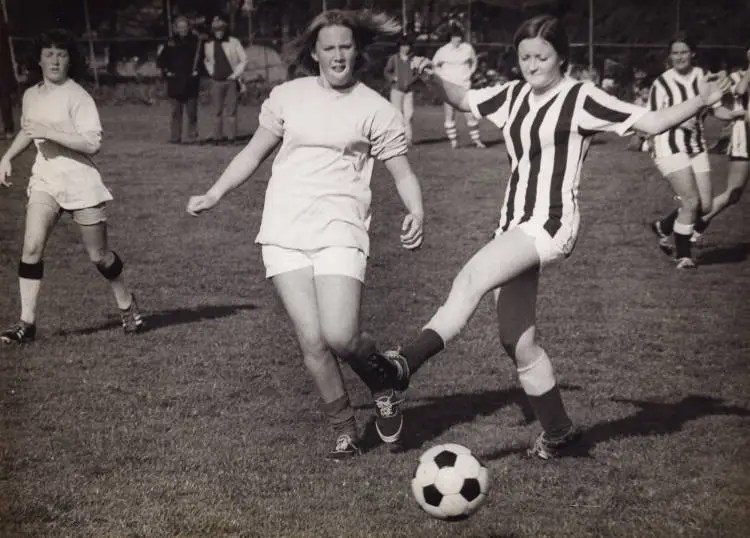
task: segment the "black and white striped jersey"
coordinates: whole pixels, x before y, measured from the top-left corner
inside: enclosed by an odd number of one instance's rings
[[[694,67],[689,73],[682,75],[672,68],[666,71],[654,80],[651,87],[649,99],[649,108],[655,111],[663,108],[667,108],[687,101],[699,95],[699,82],[705,75],[701,68]],[[703,125],[704,113],[701,112],[675,127],[653,137],[652,153],[655,158],[663,157],[680,153],[685,153],[691,156],[706,151],[706,144]]]
[[[467,97],[473,113],[478,117],[485,117],[502,129],[511,167],[511,175],[506,188],[505,199],[501,212],[500,227],[504,231],[526,222],[542,226],[552,238],[564,223],[571,229],[577,229],[578,215],[578,191],[582,164],[587,152],[591,138],[595,133],[607,131],[625,135],[647,109],[617,99],[590,83],[579,82],[566,78],[550,93],[540,98],[532,93],[530,85],[522,81],[513,81],[498,87],[470,90]]]
[[[733,121],[731,129],[730,142],[727,151],[730,158],[739,159],[750,159],[750,124],[744,118],[740,118]],[[730,100],[727,106],[730,110],[736,111],[747,112],[749,104],[750,89],[741,94],[736,93],[737,86],[745,73],[744,71],[738,71],[730,74],[730,79],[732,83],[732,91],[727,95]]]

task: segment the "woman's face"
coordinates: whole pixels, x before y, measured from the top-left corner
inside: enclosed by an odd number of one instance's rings
[[[518,61],[522,75],[536,93],[542,93],[556,84],[562,77],[561,69],[564,61],[550,43],[541,37],[526,38],[520,42],[518,48]]]
[[[672,44],[670,48],[670,59],[672,67],[679,72],[688,72],[692,67],[693,52],[688,44],[679,41]]]
[[[46,48],[42,48],[40,60],[39,64],[41,68],[44,80],[54,83],[62,83],[67,79],[70,62],[70,57],[67,50],[53,46]]]
[[[343,88],[351,85],[354,79],[354,67],[357,53],[352,30],[344,26],[334,25],[322,28],[319,32],[316,44],[312,56],[319,66],[319,72],[325,84],[333,88]]]

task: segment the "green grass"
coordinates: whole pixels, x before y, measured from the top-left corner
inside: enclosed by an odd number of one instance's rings
[[[541,464],[520,456],[539,428],[530,417],[509,361],[500,350],[490,302],[486,300],[459,339],[415,377],[406,406],[408,433],[404,450],[395,454],[374,442],[359,460],[337,465],[321,459],[333,441],[284,313],[264,276],[259,249],[254,245],[270,163],[215,211],[196,220],[183,213],[188,196],[204,190],[239,149],[167,146],[167,107],[104,107],[105,147],[97,159],[116,200],[110,205],[112,245],[121,255],[151,330],[131,338],[120,333],[114,302],[104,282],[89,263],[70,219],[63,220],[48,245],[37,342],[24,348],[0,347],[0,536],[376,537],[745,537],[750,526],[748,359],[750,355],[750,196],[715,221],[699,254],[704,262],[696,272],[678,273],[658,249],[645,224],[672,206],[669,192],[646,154],[626,152],[624,140],[606,136],[590,150],[582,183],[583,228],[574,257],[543,272],[539,303],[539,332],[556,368],[570,413],[585,428],[588,456]],[[425,142],[412,150],[410,158],[424,185],[428,237],[420,252],[405,252],[397,242],[402,211],[391,180],[379,165],[374,177],[373,249],[363,307],[363,325],[389,347],[413,337],[445,297],[456,271],[494,230],[508,167],[501,144],[484,151],[464,148],[451,152],[443,140],[439,108],[418,109],[415,130]],[[421,451],[442,441],[466,444],[487,463],[492,482],[488,503],[467,522],[448,524],[428,518],[411,498],[409,480]],[[14,322],[17,315],[16,269],[23,227],[24,181],[32,153],[18,160],[14,189],[0,193],[1,324]],[[361,426],[372,440],[372,408],[365,389],[345,370]],[[717,189],[724,185],[725,159],[713,155]],[[257,109],[242,108],[242,129],[253,130]],[[499,136],[484,123],[485,138],[496,142]]]

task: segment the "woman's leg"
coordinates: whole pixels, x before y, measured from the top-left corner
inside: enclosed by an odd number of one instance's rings
[[[675,246],[675,257],[679,262],[678,266],[683,263],[685,268],[695,267],[694,263],[688,263],[687,260],[691,260],[691,245],[690,240],[697,217],[700,210],[700,194],[692,168],[685,168],[666,175],[667,179],[680,204],[671,232],[673,233]],[[666,229],[662,227],[662,232],[669,233]]]
[[[705,229],[713,218],[732,205],[736,204],[740,199],[750,176],[750,161],[746,160],[730,160],[728,166],[727,184],[725,190],[714,198],[711,211],[702,216],[703,225],[701,231]]]
[[[399,440],[403,424],[403,417],[393,390],[382,386],[379,376],[372,376],[368,368],[367,359],[376,353],[377,349],[373,338],[360,330],[360,310],[362,281],[349,276],[327,274],[315,276],[315,283],[321,328],[324,339],[336,355],[349,365],[353,370],[365,383],[373,394],[376,411],[376,429],[382,441],[388,443],[394,443]]]
[[[456,117],[456,110],[450,105],[444,102],[443,106],[444,112],[444,127],[451,146],[452,148],[456,148],[458,144],[457,140],[458,136],[455,115]]]
[[[537,418],[542,426],[543,432],[528,454],[545,459],[553,458],[560,449],[570,443],[578,435],[566,411],[554,375],[552,364],[544,349],[536,342],[536,307],[539,279],[539,271],[535,268],[519,275],[497,290],[495,294],[500,340],[506,352],[515,363],[521,385]]]
[[[331,351],[322,332],[317,293],[311,266],[276,275],[271,278],[294,328],[302,353],[304,363],[314,382],[322,399],[322,407],[337,436],[349,435],[353,446],[349,455],[357,454],[355,443],[358,438],[354,413],[349,400],[337,360]],[[334,450],[331,457],[342,452]]]
[[[415,341],[400,350],[400,355],[405,360],[399,364],[406,370],[399,376],[407,379],[417,371],[428,359],[441,351],[447,343],[457,336],[472,316],[484,295],[488,292],[502,286],[522,274],[538,267],[540,262],[533,238],[520,229],[515,228],[496,237],[476,253],[464,266],[454,280],[446,302],[437,311],[424,328]]]
[[[143,320],[137,305],[136,299],[126,284],[122,274],[124,263],[118,255],[108,247],[107,225],[104,215],[104,207],[102,205],[74,212],[74,218],[78,224],[83,244],[90,259],[100,273],[109,283],[113,292],[121,317],[123,328],[126,333],[134,333],[140,331],[143,327]]]
[[[45,203],[35,193],[27,208],[24,238],[21,260],[19,267],[19,282],[21,302],[21,321],[31,324],[35,324],[37,303],[43,274],[43,255],[46,244],[53,229],[59,217],[59,208],[51,197],[45,194],[40,196],[50,199],[50,203]]]

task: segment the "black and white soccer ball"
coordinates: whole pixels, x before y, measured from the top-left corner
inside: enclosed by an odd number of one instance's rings
[[[465,447],[457,444],[442,444],[430,448],[421,455],[417,468],[411,483],[413,495],[422,509],[430,515],[441,520],[453,521],[465,519],[473,513],[485,502],[489,487],[488,469]]]

